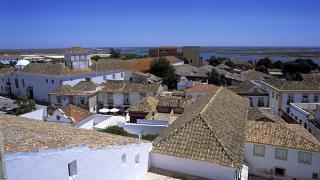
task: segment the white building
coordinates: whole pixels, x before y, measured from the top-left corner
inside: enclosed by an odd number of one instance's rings
[[[281,115],[289,113],[289,103],[316,103],[320,102],[319,95],[320,97],[320,82],[316,81],[288,81],[276,79],[272,78],[264,81],[262,81],[262,89],[269,93],[269,106],[275,114]]]
[[[141,100],[142,98],[153,95],[160,95],[163,93],[164,87],[160,84],[149,84],[131,83],[126,81],[114,82],[108,81],[98,93],[98,105],[102,107],[110,107],[127,108]]]
[[[69,52],[67,52],[64,56],[65,61],[68,67],[69,67],[72,69],[87,69],[92,65],[91,58],[91,57],[87,50],[84,49],[79,47],[73,47],[75,48],[71,48]]]
[[[281,179],[319,179],[320,171],[320,142],[315,139],[310,133],[302,127],[300,125],[274,122],[254,121],[249,121],[247,128],[247,137],[245,145],[245,161],[249,169],[249,173],[266,178]]]
[[[211,179],[228,179],[232,180],[239,179],[248,179],[248,169],[244,163],[244,145],[247,114],[249,103],[246,99],[234,93],[223,87],[216,92],[200,98],[196,101],[182,114],[172,124],[152,142],[154,147],[150,156],[151,160],[151,167],[159,168],[206,178]]]
[[[58,123],[63,125],[72,126],[79,128],[94,130],[99,130],[104,129],[111,126],[122,126],[125,122],[125,117],[120,116],[116,116],[97,114],[90,113],[90,112],[79,107],[72,105],[68,105],[67,107],[60,109],[61,108],[57,108],[54,110],[50,110],[51,112],[46,118],[47,122],[54,123]]]
[[[78,70],[71,69],[63,63],[31,63],[26,66],[22,69],[15,69],[17,70],[10,69],[5,72],[0,74],[0,88],[3,87],[1,90],[2,93],[8,95],[20,96],[24,96],[37,101],[47,102],[49,101],[48,94],[58,89],[60,85],[68,85],[73,86],[80,82],[85,80],[86,78],[90,78],[96,84],[101,84],[109,80],[124,80],[125,70],[120,69],[116,69],[114,62],[110,62],[103,65],[109,66],[110,70],[102,71],[98,70],[96,71],[91,68]]]
[[[269,93],[262,88],[260,81],[248,80],[246,80],[238,85],[237,87],[230,87],[229,89],[233,90],[236,93],[241,96],[248,98],[250,102],[250,106],[253,107],[269,107]]]
[[[35,121],[14,116],[10,116],[2,115],[0,120],[4,143],[4,152],[3,161],[5,165],[3,170],[7,177],[4,179],[13,180],[22,180],[31,179],[36,180],[40,179],[53,180],[61,179],[78,180],[93,180],[110,179],[125,180],[130,179],[139,180],[145,175],[148,170],[149,153],[152,147],[151,143],[131,138],[119,136],[93,131],[64,126],[57,124]]]
[[[288,114],[289,116],[303,127],[308,130],[311,135],[315,136],[320,142],[320,103],[290,103],[289,111]]]
[[[50,104],[55,106],[64,108],[68,106],[70,104],[72,104],[87,110],[91,112],[97,112],[97,91],[102,88],[89,79],[91,78],[86,78],[86,80],[80,82],[73,86],[67,85],[61,85],[58,89],[53,92],[49,92],[49,100]]]

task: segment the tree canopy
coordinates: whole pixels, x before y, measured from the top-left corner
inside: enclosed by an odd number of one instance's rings
[[[226,78],[223,74],[221,76],[214,68],[208,75],[208,83],[210,84],[214,84],[219,86],[223,86],[228,85],[228,82]]]
[[[175,69],[170,63],[167,59],[163,58],[157,58],[159,59],[154,59],[151,64],[150,70],[149,71],[150,73],[162,78],[163,79],[163,83],[168,86],[169,89],[175,89],[177,82],[177,76],[175,73]]]
[[[121,49],[115,49],[111,48],[110,51],[110,58],[120,58],[121,56]]]
[[[109,126],[111,127],[107,127],[106,129],[101,130],[101,132],[104,132],[118,135],[125,136],[130,136],[130,134],[122,128],[117,126]]]
[[[208,60],[209,64],[213,66],[216,66],[224,62],[225,61],[230,61],[230,59],[229,58],[221,57],[216,58],[215,56],[211,56]]]
[[[16,114],[19,115],[34,111],[35,109],[36,111],[36,104],[34,100],[30,100],[25,97],[19,96],[18,96],[15,102],[18,106]]]

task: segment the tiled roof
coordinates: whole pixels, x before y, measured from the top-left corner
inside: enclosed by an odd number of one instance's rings
[[[158,58],[153,58],[153,57],[151,58],[146,58],[135,60],[130,60],[128,61],[132,61],[135,62],[133,61],[137,62],[129,68],[130,71],[134,71],[147,72],[149,71],[151,64],[153,60],[157,59]],[[163,57],[171,63],[175,63],[180,62],[182,61],[178,58],[174,56],[165,56],[167,57]]]
[[[135,60],[101,60],[97,62],[93,62],[93,63],[91,67],[92,70],[98,72],[114,71],[117,70],[127,70],[131,69],[129,68],[133,66],[138,62]]]
[[[318,74],[301,74],[301,78],[304,80],[309,81],[320,81],[320,73]]]
[[[149,96],[142,99],[135,104],[133,105],[129,108],[126,110],[133,112],[133,111],[138,112],[154,112],[156,111],[156,107],[159,101],[159,98],[161,97],[155,96]]]
[[[320,142],[313,137],[308,131],[301,126],[297,124],[277,123],[257,121],[248,121],[247,130],[247,142],[257,143],[282,147],[302,150],[316,152],[320,152]]]
[[[72,121],[76,123],[87,118],[92,115],[93,115],[92,113],[86,110],[76,106],[70,104],[66,107],[62,109],[62,110],[66,116],[72,120]]]
[[[212,84],[197,84],[194,86],[184,90],[185,92],[189,93],[198,92],[202,92],[206,93],[215,92],[219,89],[219,87]]]
[[[208,77],[207,72],[202,69],[188,64],[185,64],[176,66],[175,67],[176,70],[175,73],[180,76],[193,77]]]
[[[311,90],[315,90],[320,91],[320,81],[288,81],[275,78],[271,78],[264,81],[263,82],[270,85],[275,88],[279,90],[287,90],[291,91],[298,90],[306,91]]]
[[[248,121],[259,121],[272,122],[283,123],[287,123],[281,117],[271,112],[267,109],[255,107],[250,107],[248,113]]]
[[[4,139],[4,145],[5,153],[25,152],[38,151],[46,149],[69,147],[80,146],[85,145],[89,147],[94,149],[98,149],[109,146],[120,146],[130,144],[136,144],[147,143],[138,139],[114,135],[106,133],[98,132],[90,130],[80,129],[68,126],[64,126],[59,124],[32,120],[16,116],[0,115],[0,120],[2,131]]]
[[[83,91],[95,91],[97,87],[97,85],[93,82],[90,80],[91,81],[84,80],[86,81],[81,81],[74,86],[73,87],[74,90]]]
[[[70,75],[87,74],[92,73],[92,70],[90,69],[75,70],[71,69],[68,67],[63,63],[31,63],[25,67],[22,71],[23,74],[30,74],[42,76],[65,76]]]
[[[176,119],[171,126],[158,136],[153,142],[153,152],[182,158],[195,160],[213,163],[234,168],[241,168],[244,161],[244,146],[246,122],[249,103],[246,99],[234,93],[223,87],[221,87],[216,93],[212,93],[206,96],[200,98],[187,108],[185,112]]]
[[[175,107],[183,108],[187,108],[192,102],[191,100],[185,99],[181,97],[177,96],[163,96],[159,98],[159,102],[158,102],[157,106],[162,107],[166,107],[177,108]]]
[[[13,69],[11,68],[0,68],[0,75],[11,74],[9,73],[13,72]]]
[[[97,92],[95,91],[91,91],[91,90],[89,91],[82,89],[82,91],[80,87],[76,88],[69,85],[62,85],[60,86],[53,92],[48,93],[51,95],[91,95],[95,93]]]
[[[253,83],[249,80],[244,80],[246,81],[241,82],[238,86],[233,89],[232,90],[237,93],[245,93],[249,92],[252,87],[254,87]]]
[[[157,92],[159,89],[161,85],[157,84],[147,84],[135,83],[131,83],[126,81],[114,82],[109,81],[105,83],[103,89],[102,87],[102,91],[109,92],[147,92]]]
[[[245,78],[247,80],[264,80],[271,77],[271,75],[267,74],[257,71],[251,70],[247,70],[249,71],[244,72]]]
[[[218,67],[216,68],[225,69],[232,69],[232,68],[228,66],[223,63],[221,63],[215,67]]]

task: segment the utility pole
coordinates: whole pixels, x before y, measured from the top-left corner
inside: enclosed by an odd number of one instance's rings
[[[1,126],[1,122],[0,125],[0,180],[7,180],[6,169],[4,157],[4,145],[3,141],[4,137],[3,136]]]

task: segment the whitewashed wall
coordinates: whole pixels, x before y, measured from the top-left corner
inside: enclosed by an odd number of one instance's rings
[[[42,108],[44,109],[39,109],[31,112],[20,115],[21,117],[37,120],[46,120],[44,119],[47,115],[47,108]]]
[[[291,179],[300,177],[312,179],[312,173],[319,173],[320,169],[320,153],[312,153],[312,165],[309,165],[298,163],[298,154],[299,150],[295,149],[288,149],[287,161],[279,160],[275,159],[275,146],[265,145],[265,157],[259,157],[253,155],[253,151],[254,147],[253,143],[245,142],[245,160],[249,168],[249,172],[258,175],[269,177],[272,177],[262,172],[267,171],[274,170],[274,167],[279,167],[286,168],[286,174],[288,175],[285,177]]]
[[[36,152],[6,154],[4,158],[6,164],[8,180],[35,180],[39,179],[52,180],[67,180],[69,176],[68,173],[68,163],[77,160],[77,174],[75,178],[77,180],[99,180],[103,179],[118,180],[140,180],[144,176],[148,169],[149,152],[152,146],[151,143],[137,145],[135,144],[123,146],[109,147],[94,150],[85,146],[81,146],[69,148],[63,148],[47,150],[43,150]],[[122,155],[126,154],[126,163],[122,165]],[[135,163],[135,156],[139,154],[140,163]]]
[[[160,134],[161,132],[167,128],[169,127],[165,125],[157,125],[143,124],[129,123],[125,123],[123,129],[124,127],[124,130],[131,134],[140,135],[156,134]]]
[[[165,155],[152,152],[150,155],[151,161],[151,167],[154,167],[183,173],[210,179],[225,180],[234,180],[235,178],[236,173],[236,169],[223,166],[216,164],[205,162],[187,159],[170,156]]]

